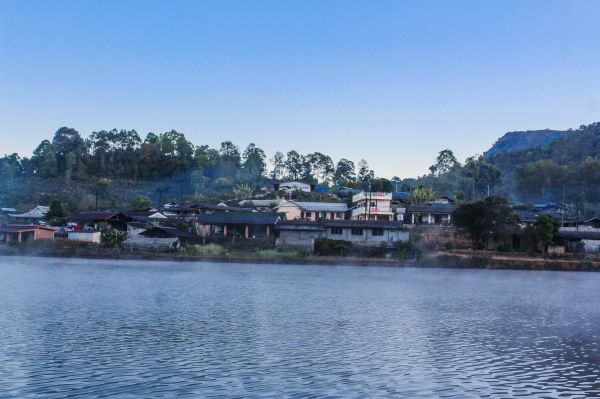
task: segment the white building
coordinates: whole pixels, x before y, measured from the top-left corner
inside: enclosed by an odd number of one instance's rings
[[[394,221],[394,212],[391,205],[392,199],[392,193],[380,192],[362,192],[352,197],[353,209],[352,207],[351,218],[353,220],[373,220]]]

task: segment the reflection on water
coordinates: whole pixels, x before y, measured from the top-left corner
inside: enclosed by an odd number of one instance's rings
[[[170,263],[20,258],[0,258],[0,397],[244,397],[509,397],[513,396],[578,397],[600,396],[600,275],[574,273],[344,267]]]

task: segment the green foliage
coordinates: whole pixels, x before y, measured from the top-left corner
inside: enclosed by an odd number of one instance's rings
[[[303,258],[307,256],[307,252],[300,249],[291,249],[284,251],[277,250],[271,249],[261,250],[257,251],[258,258],[277,260],[277,259],[288,260],[298,259]]]
[[[356,177],[355,172],[355,166],[353,162],[343,158],[338,161],[334,175],[333,182],[335,186],[340,187],[347,186],[354,182]]]
[[[445,174],[449,172],[453,169],[460,166],[458,161],[450,149],[446,149],[439,152],[434,165],[429,168],[433,176],[439,176]]]
[[[418,261],[422,259],[426,251],[420,239],[420,237],[413,235],[408,242],[398,242],[395,244],[398,254],[398,258],[402,261],[413,259]]]
[[[124,242],[127,238],[127,234],[126,232],[114,229],[106,230],[102,231],[101,236],[101,246],[108,248],[122,248]]]
[[[468,234],[471,238],[475,249],[479,249],[484,247],[492,240],[497,243],[503,242],[507,243],[510,237],[517,225],[517,220],[516,216],[508,206],[505,198],[493,196],[480,201],[470,203],[460,204],[455,211],[453,215],[454,224],[461,231]]]
[[[44,218],[47,223],[52,226],[59,226],[64,224],[67,218],[67,214],[63,207],[63,203],[57,199],[55,199],[50,202],[49,209],[47,213]]]
[[[215,244],[207,244],[205,245],[190,245],[184,246],[179,249],[179,252],[184,255],[192,257],[222,256],[227,254],[227,250],[223,247],[219,245]]]
[[[429,202],[434,200],[437,194],[431,189],[421,186],[412,190],[410,196],[411,201],[417,204],[421,204]]]
[[[246,184],[240,184],[236,186],[235,186],[232,191],[232,196],[237,200],[239,200],[251,197],[253,192],[253,188],[250,185]]]
[[[315,239],[315,253],[322,256],[344,256],[351,250],[352,246],[351,242],[343,240],[334,240],[322,238],[318,239]]]
[[[141,211],[146,210],[150,208],[152,208],[152,201],[147,197],[143,195],[137,195],[133,200],[130,207],[134,210],[137,211]]]
[[[554,237],[559,231],[560,224],[554,217],[547,215],[540,215],[534,224],[526,227],[524,233],[525,240],[530,251],[535,251],[540,244],[543,252],[546,253],[546,247],[552,244]]]

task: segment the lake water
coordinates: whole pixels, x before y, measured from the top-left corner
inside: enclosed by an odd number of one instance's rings
[[[122,397],[272,398],[293,397],[426,397],[600,397],[600,274],[577,273],[351,267],[150,262],[0,257],[0,398]]]

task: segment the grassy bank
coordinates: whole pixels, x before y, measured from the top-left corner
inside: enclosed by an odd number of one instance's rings
[[[445,252],[441,251],[425,253],[419,260],[414,259],[404,260],[397,258],[334,256],[321,256],[311,255],[299,250],[279,251],[274,249],[242,250],[231,250],[219,245],[212,244],[187,247],[173,253],[131,252],[122,249],[104,248],[94,245],[69,242],[35,242],[37,243],[6,246],[0,246],[0,255],[106,259],[172,260],[177,261],[202,261],[252,263],[320,264],[327,265],[352,265],[433,268],[459,268],[568,271],[600,271],[600,258],[592,257],[546,258],[516,254],[513,255],[479,251]]]

